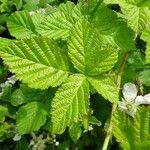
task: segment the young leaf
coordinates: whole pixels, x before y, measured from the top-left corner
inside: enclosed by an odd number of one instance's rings
[[[23,94],[21,90],[19,89],[18,89],[14,91],[11,96],[11,104],[14,106],[18,106],[27,102],[28,102],[26,98]]]
[[[30,15],[29,14],[28,12],[24,11],[18,11],[14,13],[8,18],[8,20],[7,25],[10,33],[11,35],[16,37],[17,39],[21,39],[32,36],[36,34],[35,27]]]
[[[56,39],[61,38],[65,38],[69,36],[70,30],[76,21],[80,16],[82,16],[79,5],[75,6],[73,3],[69,2],[68,2],[65,4],[60,5],[59,10],[47,16],[43,22],[41,24],[39,28],[38,30],[37,28],[37,32],[41,34],[42,35],[50,37]]]
[[[86,19],[82,18],[83,19],[79,19],[71,31],[71,33],[68,43],[69,41],[69,55],[73,64],[78,71],[84,74],[94,76],[94,75],[98,75],[105,72],[109,70],[113,67],[117,60],[117,51],[116,47],[114,47],[108,44],[103,44],[103,42],[99,35],[93,28]]]
[[[92,86],[96,89],[99,94],[100,94],[106,99],[113,103],[118,101],[119,99],[119,94],[117,88],[117,84],[116,86],[114,77],[106,77],[102,76],[98,76],[96,77],[88,77],[88,79]]]
[[[88,111],[89,99],[88,101],[89,95],[89,87],[88,83],[83,75],[79,74],[75,74],[75,75],[70,76],[66,82],[62,85],[56,93],[56,94],[52,102],[52,108],[51,112],[52,118],[52,132],[60,134],[63,133],[66,127],[69,126],[75,122],[76,123],[85,119],[83,117],[88,115]]]
[[[4,61],[9,67],[12,72],[16,73],[16,76],[25,83],[27,83],[30,87],[35,88],[39,88],[44,89],[50,87],[48,86],[52,86],[54,87],[60,85],[67,77],[67,73],[68,67],[64,52],[60,49],[58,45],[52,40],[47,38],[41,37],[32,37],[34,38],[26,39],[22,40],[18,42],[15,42],[10,46],[6,48],[0,50],[0,55],[4,60]]]
[[[112,129],[114,136],[118,139],[116,140],[120,143],[124,150],[135,150],[133,149],[142,150],[148,150],[150,146],[150,140],[149,142],[150,136],[150,108],[148,107],[143,107],[139,109],[134,119],[128,117],[123,113],[118,111],[115,115],[114,114],[112,125],[113,123],[113,131]]]
[[[77,124],[72,124],[69,129],[69,134],[74,143],[76,143],[80,137],[82,133],[82,131],[81,127],[79,123],[75,123]]]
[[[47,108],[44,105],[38,102],[31,102],[26,105],[21,107],[17,113],[17,119],[16,117],[17,123],[17,130],[20,135],[21,135],[33,132],[34,131],[38,131],[42,125],[44,125],[46,121],[47,111],[45,108]]]

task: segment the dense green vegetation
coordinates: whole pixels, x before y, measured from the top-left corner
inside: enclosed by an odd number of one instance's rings
[[[62,0],[0,0],[0,150],[56,150],[82,150],[86,149],[95,150],[150,150],[150,145],[150,60],[150,0],[80,0],[76,1]]]

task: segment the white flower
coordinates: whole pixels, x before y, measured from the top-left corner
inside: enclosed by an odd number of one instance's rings
[[[123,111],[133,117],[134,117],[134,116],[137,111],[139,105],[144,104],[150,104],[150,94],[148,94],[144,96],[141,95],[137,96],[138,91],[135,85],[135,84],[130,83],[126,83],[123,88],[123,91],[122,91],[124,99],[123,97],[121,103],[120,101],[118,105],[120,110]]]
[[[59,142],[57,140],[55,143],[56,146],[59,146]]]
[[[21,135],[17,134],[13,137],[14,142],[15,141],[19,141],[21,139]]]

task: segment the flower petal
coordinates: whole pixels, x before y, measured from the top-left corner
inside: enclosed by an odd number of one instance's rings
[[[126,111],[127,110],[126,103],[124,102],[119,102],[118,105],[120,111]]]
[[[137,106],[143,104],[144,100],[144,97],[140,95],[141,96],[137,96],[135,100],[135,103]]]
[[[144,96],[144,102],[141,104],[150,104],[150,93]]]
[[[130,83],[126,83],[123,87],[123,95],[126,101],[131,101],[135,99],[137,95],[137,91],[138,92],[136,87],[135,84]]]
[[[17,134],[13,137],[14,142],[15,141],[19,141],[21,139],[21,135]]]

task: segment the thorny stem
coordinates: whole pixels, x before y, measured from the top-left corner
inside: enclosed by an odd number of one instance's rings
[[[112,136],[112,119],[115,112],[117,108],[117,104],[115,102],[112,107],[111,119],[110,122],[107,132],[106,137],[104,141],[104,143],[102,149],[103,150],[107,150],[111,136]],[[118,91],[120,91],[122,76],[122,75],[124,71],[125,65],[128,58],[128,53],[125,53],[124,58],[118,73],[117,78],[117,83]]]

